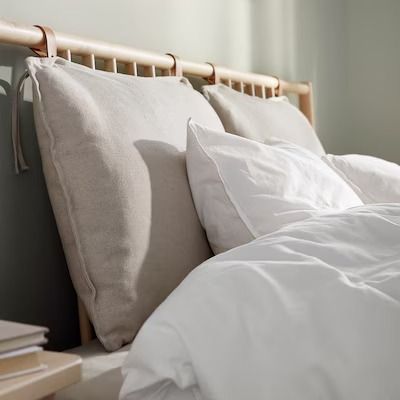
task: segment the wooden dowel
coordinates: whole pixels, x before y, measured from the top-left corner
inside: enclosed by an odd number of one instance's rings
[[[255,96],[255,88],[254,84],[247,84],[245,87],[245,92],[250,95],[253,96]]]
[[[82,57],[82,59],[83,65],[84,65],[94,70],[95,68],[95,58],[94,54],[90,54]]]
[[[127,74],[137,76],[137,66],[136,62],[126,63],[126,70]]]
[[[299,95],[299,108],[307,118],[312,126],[314,126],[315,125],[314,112],[313,95],[312,84],[311,82],[305,82],[309,89],[308,93],[303,95]]]
[[[144,76],[149,77],[156,77],[156,72],[155,65],[150,65],[152,66],[145,66],[143,70]]]
[[[266,90],[266,94],[268,98],[270,97],[274,97],[275,95],[275,89],[270,87],[267,87]]]
[[[112,59],[106,59],[104,65],[104,69],[107,71],[116,73],[117,71],[117,63],[115,58],[110,58]]]
[[[60,56],[61,57],[67,60],[67,61],[71,61],[71,53],[70,49],[67,49],[59,52]]]
[[[236,90],[242,92],[240,93],[244,93],[244,84],[241,80],[240,82],[235,82],[234,87]]]
[[[283,90],[282,85],[279,85],[278,88],[275,89],[275,95],[278,96],[282,96],[283,94]]]
[[[79,322],[81,338],[81,344],[85,344],[89,342],[93,339],[94,335],[93,336],[93,331],[86,309],[84,305],[80,299],[78,299],[78,308]]]
[[[255,89],[255,95],[259,97],[264,99],[266,98],[266,94],[265,87],[263,86],[256,86]]]

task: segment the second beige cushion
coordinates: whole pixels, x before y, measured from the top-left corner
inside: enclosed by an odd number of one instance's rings
[[[224,126],[225,130],[243,137],[261,142],[265,142],[266,139],[275,138],[288,141],[306,148],[318,155],[323,155],[325,152],[313,128],[305,116],[294,106],[290,104],[286,97],[271,98],[265,99],[241,93],[222,84],[212,85],[203,86],[203,93],[219,116]]]

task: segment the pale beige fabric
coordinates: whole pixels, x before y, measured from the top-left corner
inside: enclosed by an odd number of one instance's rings
[[[192,268],[211,256],[209,246],[193,205],[185,167],[186,125],[189,116],[212,128],[221,129],[222,125],[214,111],[200,93],[194,91],[185,78],[168,77],[151,79],[97,71],[59,59],[28,58],[27,64],[34,88],[34,113],[45,178],[74,285],[88,311],[98,337],[108,351],[112,351],[131,341],[143,322],[160,302],[173,290]]]
[[[312,126],[303,114],[294,106],[290,104],[286,97],[264,99],[241,93],[222,84],[215,85],[205,85],[202,89],[205,96],[220,117],[226,131],[233,133],[246,138],[255,140],[264,143],[266,139],[273,137],[289,141],[293,143],[304,147],[318,155],[323,155],[325,152]]]

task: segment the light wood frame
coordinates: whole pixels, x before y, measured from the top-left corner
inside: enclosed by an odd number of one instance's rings
[[[106,71],[123,73],[138,76],[138,66],[142,68],[143,76],[155,77],[158,73],[162,75],[185,75],[203,78],[212,83],[223,83],[238,91],[263,98],[284,94],[294,94],[299,96],[299,108],[314,126],[313,94],[311,82],[290,82],[274,76],[239,71],[205,62],[201,63],[183,60],[171,54],[160,54],[111,43],[84,38],[68,34],[53,31],[45,27],[25,25],[6,21],[0,19],[0,42],[8,44],[23,46],[33,49],[40,55],[47,55],[50,39],[57,54],[65,59],[80,63],[94,69],[99,68],[95,60],[103,60],[103,67]],[[83,304],[78,299],[78,305],[81,339],[82,343],[86,343],[94,337],[93,330]]]

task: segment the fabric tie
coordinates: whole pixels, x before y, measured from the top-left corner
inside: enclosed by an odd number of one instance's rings
[[[20,130],[20,116],[21,98],[23,98],[23,91],[25,82],[29,75],[27,70],[19,79],[16,90],[14,93],[12,101],[12,124],[11,128],[12,132],[12,138],[14,157],[15,172],[18,174],[22,171],[25,171],[29,169],[24,157],[21,143]]]

